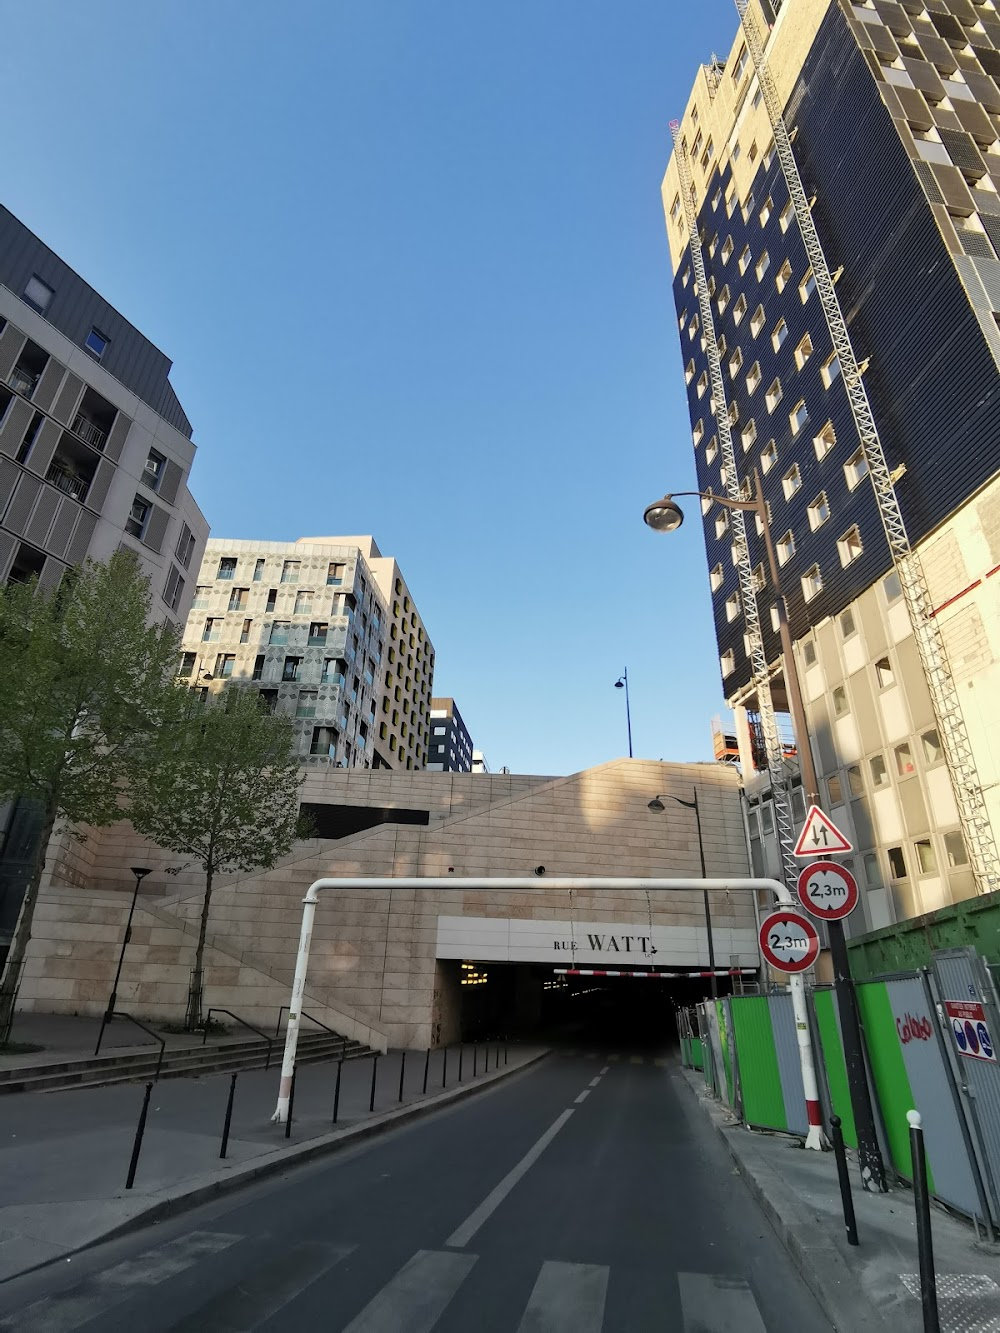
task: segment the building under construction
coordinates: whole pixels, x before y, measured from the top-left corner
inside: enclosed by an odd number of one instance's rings
[[[852,837],[865,912],[855,914],[854,932],[916,915],[1000,886],[994,833],[1000,802],[1000,481],[1000,17],[990,1],[788,0],[780,6],[737,0],[731,54],[701,66],[675,137],[663,195],[699,491],[745,500],[760,475],[803,689],[822,803]],[[781,722],[788,705],[775,608],[759,522],[704,499],[701,508],[724,692],[735,712],[737,738],[750,799],[750,834],[758,869],[791,871],[788,836],[802,802]]]

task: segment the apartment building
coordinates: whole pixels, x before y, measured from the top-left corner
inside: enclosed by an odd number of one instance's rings
[[[87,558],[106,559],[122,544],[135,552],[151,582],[156,613],[180,625],[185,621],[193,594],[192,571],[198,568],[209,527],[188,490],[187,481],[195,455],[191,426],[169,382],[170,360],[7,210],[0,205],[0,580],[24,580],[36,576],[45,587],[55,585],[67,568]]]
[[[473,759],[474,753],[470,734],[453,698],[432,698],[430,715],[431,723],[427,768],[432,771],[473,772]]]
[[[775,146],[775,123],[741,25],[728,57],[700,67],[677,134],[662,190],[699,491],[749,499],[756,474],[761,478],[798,662],[823,802],[854,838],[854,869],[864,891],[864,928],[926,912],[998,883],[995,847],[977,886],[955,783],[953,729],[936,703],[884,526],[885,500],[876,490],[788,183],[788,172]],[[751,19],[767,38],[767,61],[815,227],[859,365],[910,544],[918,554],[943,652],[942,678],[954,693],[972,751],[981,803],[994,830],[1000,829],[1000,477],[1000,20],[993,5],[961,0],[796,0],[778,7],[752,0]],[[748,521],[743,549],[730,511],[703,499],[702,519],[724,694],[734,708],[744,774],[761,767],[760,702],[754,683],[739,571],[750,568],[776,709],[785,703],[775,603],[759,525]],[[767,782],[750,779],[749,832],[758,870],[779,868]],[[696,243],[704,265],[707,294],[695,282],[690,211],[682,194],[681,152],[690,166]],[[721,402],[712,391],[713,368],[721,373]]]
[[[292,716],[300,756],[305,764],[330,764],[350,768],[423,768],[426,758],[433,650],[394,558],[382,556],[371,536],[302,539],[289,543],[215,539],[208,542],[183,640],[179,675],[197,688],[217,691],[230,679],[253,682],[272,706]]]

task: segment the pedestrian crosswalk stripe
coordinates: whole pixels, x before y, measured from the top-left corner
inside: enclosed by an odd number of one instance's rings
[[[547,1261],[542,1265],[517,1333],[601,1333],[609,1272],[606,1266]]]
[[[678,1278],[685,1333],[767,1333],[752,1291],[744,1280],[719,1274],[678,1273]]]
[[[389,1281],[345,1329],[342,1333],[430,1333],[476,1262],[477,1256],[446,1251],[431,1251],[421,1250]]]
[[[241,1239],[238,1235],[200,1231],[194,1231],[188,1235],[146,1251],[87,1279],[65,1291],[39,1300],[13,1315],[5,1317],[0,1326],[4,1333],[68,1333],[128,1300],[138,1287],[159,1285],[208,1257],[222,1251]]]
[[[309,1286],[355,1250],[357,1246],[312,1242],[305,1242],[288,1248],[282,1247],[275,1258],[214,1297],[171,1328],[171,1333],[246,1333],[283,1309]]]

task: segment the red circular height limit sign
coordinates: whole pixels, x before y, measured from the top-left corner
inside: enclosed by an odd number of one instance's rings
[[[776,970],[787,973],[800,973],[811,967],[817,959],[820,945],[818,933],[810,921],[794,912],[780,911],[767,916],[761,923],[759,933],[760,948],[765,961]]]
[[[849,915],[859,903],[858,885],[853,875],[844,867],[834,862],[822,860],[811,863],[800,872],[797,882],[797,893],[799,899],[808,912],[817,918],[829,921],[842,919]]]

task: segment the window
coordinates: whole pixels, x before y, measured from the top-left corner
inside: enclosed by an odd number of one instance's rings
[[[708,389],[708,376],[707,372],[703,372],[698,381],[696,388],[697,395],[700,399]]]
[[[773,210],[773,201],[769,196],[762,206],[759,216],[760,224],[762,227],[766,225]]]
[[[826,779],[826,783],[829,802],[831,806],[838,805],[843,803],[843,794],[841,778],[839,774],[833,774]]]
[[[774,833],[774,825],[773,808],[770,803],[762,803],[760,809],[761,828],[764,835]]]
[[[253,581],[256,582],[262,580],[265,565],[265,561],[262,557],[256,560],[253,576]]]
[[[711,136],[706,143],[705,150],[700,160],[702,168],[707,170],[715,155],[714,145]]]
[[[712,200],[712,206],[713,210],[717,210],[722,198],[722,188],[718,187]]]
[[[805,303],[816,287],[816,281],[811,266],[799,286],[799,293],[801,301]]]
[[[834,715],[838,717],[849,713],[849,704],[846,687],[841,685],[834,688],[831,695],[833,705]]]
[[[803,575],[801,581],[804,599],[808,602],[815,598],[822,590],[823,585],[821,572],[818,565],[814,565]]]
[[[752,261],[752,255],[749,246],[745,246],[738,259],[738,267],[741,274],[744,274]]]
[[[244,644],[248,642],[250,637],[253,622],[252,619],[245,619],[242,628],[240,638],[240,643]]]
[[[922,874],[932,874],[937,872],[937,862],[932,843],[929,838],[915,841],[914,846],[917,856],[918,872]]]
[[[761,466],[764,473],[768,473],[777,461],[777,449],[776,442],[772,439],[768,443],[761,451]]]
[[[192,605],[192,610],[197,610],[207,608],[209,601],[209,597],[212,590],[210,585],[197,585]]]
[[[332,758],[336,752],[337,734],[334,728],[321,726],[313,728],[310,750],[310,755],[326,755]]]
[[[968,858],[961,832],[956,830],[944,834],[943,838],[948,867],[953,868],[968,865]]]
[[[97,361],[101,360],[110,343],[110,339],[96,328],[92,327],[85,340],[84,347]]]
[[[163,592],[163,600],[170,610],[176,611],[180,603],[185,585],[184,580],[176,566],[171,564]]]
[[[231,591],[228,609],[231,612],[243,610],[246,606],[249,594],[249,589],[245,588],[235,588]]]
[[[224,557],[220,559],[216,579],[232,580],[235,574],[238,560],[234,557]]]
[[[747,303],[745,295],[741,295],[734,306],[733,311],[733,318],[736,324],[740,323],[745,315],[747,310]]]
[[[302,717],[306,718],[315,717],[318,694],[316,690],[301,690],[299,694],[296,706],[296,717]]]
[[[694,359],[690,360],[685,368],[685,382],[690,385],[695,373]],[[330,568],[330,574],[327,581],[330,582],[334,569],[343,567],[337,566],[331,563]],[[343,576],[340,575],[341,581]]]
[[[236,659],[234,654],[218,654],[216,660],[215,669],[214,673],[216,677],[225,679],[232,677]]]
[[[703,420],[699,419],[692,431],[692,437],[695,448],[699,444],[704,434],[704,425]]]
[[[902,847],[890,847],[887,852],[891,879],[899,879],[906,878],[907,873]]]
[[[734,247],[731,235],[727,237],[722,247],[721,256],[723,263],[728,262],[733,252]]]
[[[808,518],[811,529],[815,531],[823,525],[830,517],[830,510],[825,492],[821,492],[808,507]]]
[[[202,637],[202,642],[213,642],[218,641],[221,635],[222,620],[217,618],[206,619]]]
[[[795,548],[794,533],[789,529],[778,541],[776,545],[776,552],[779,565],[784,565],[794,556]]]
[[[812,355],[814,350],[810,335],[806,333],[796,348],[794,353],[796,365],[801,370]]]
[[[868,465],[863,448],[859,448],[844,465],[845,476],[849,489],[853,490],[857,487],[868,473]]]
[[[827,422],[813,439],[813,445],[817,460],[822,460],[836,444],[836,435],[831,422]]]
[[[724,578],[723,568],[720,562],[710,572],[710,585],[713,592],[718,590],[722,585]]]
[[[746,384],[748,393],[753,393],[759,385],[761,381],[761,370],[759,362],[755,362],[748,373],[746,379]]]
[[[282,682],[293,682],[298,680],[302,659],[296,656],[286,656],[283,663],[282,678]]]
[[[763,305],[759,305],[751,318],[750,325],[751,332],[754,337],[759,335],[764,325],[766,317]]]
[[[792,277],[792,270],[790,262],[786,259],[782,264],[775,277],[775,283],[778,291],[782,292]]]
[[[681,208],[681,202],[679,193],[674,195],[675,196],[671,205],[670,212],[670,216],[672,220],[676,220],[678,218]]]
[[[743,44],[733,70],[733,80],[738,84],[746,71],[750,57],[748,51],[746,44]]]
[[[307,614],[312,610],[313,594],[311,590],[301,590],[297,592],[294,605],[294,614]]]
[[[182,653],[178,671],[178,675],[185,678],[190,677],[195,668],[196,658],[196,653],[190,651]]]
[[[731,376],[735,378],[743,363],[743,357],[741,349],[737,347],[730,358],[729,363],[729,368]]]
[[[793,464],[791,468],[786,472],[782,478],[782,485],[784,496],[788,501],[801,487],[802,483],[800,471],[797,464]]]
[[[878,788],[888,785],[889,781],[888,769],[883,755],[875,755],[869,761],[869,765],[872,783],[874,787]]]
[[[943,756],[943,751],[940,740],[939,734],[936,728],[931,728],[920,735],[921,744],[926,764],[931,765],[941,760]]]
[[[808,410],[805,404],[804,400],[800,400],[789,414],[789,419],[793,435],[797,435],[808,421],[809,417]]]
[[[892,604],[902,596],[901,584],[898,573],[894,570],[884,579],[882,584],[888,604]]]
[[[137,539],[141,539],[145,532],[152,506],[137,494],[131,506],[130,513],[125,525],[125,531]]]
[[[840,376],[841,370],[838,355],[834,352],[823,364],[821,368],[821,374],[824,384],[828,387]]]
[[[856,626],[852,610],[846,610],[839,618],[839,625],[841,637],[845,641],[856,633]]]
[[[877,682],[880,689],[885,689],[894,685],[894,674],[889,657],[884,657],[875,662],[874,667]]]
[[[44,315],[54,294],[54,290],[35,275],[32,275],[25,287],[23,294],[23,300],[37,312]]]
[[[716,516],[715,527],[715,535],[717,539],[723,538],[729,527],[729,514],[727,510],[723,510]]]
[[[328,635],[328,622],[315,622],[310,625],[308,640],[308,646],[325,646]]]
[[[287,644],[290,626],[290,622],[284,622],[276,621],[271,624],[268,642],[272,645],[281,646]]]
[[[733,649],[729,649],[720,656],[720,665],[723,677],[727,677],[733,673],[735,669],[735,661]]]
[[[788,333],[787,325],[783,318],[778,321],[772,334],[772,343],[775,351],[778,351],[787,337]]]
[[[902,743],[894,748],[894,755],[898,776],[907,777],[916,772],[909,743]]]
[[[277,589],[268,589],[265,611],[269,612],[274,611],[276,607]]]
[[[763,278],[770,266],[770,259],[767,251],[765,250],[760,257],[756,266],[756,274],[759,282]]]
[[[285,560],[283,564],[280,582],[285,583],[298,583],[300,568],[300,562],[293,560]]]
[[[872,887],[881,885],[881,876],[877,854],[872,851],[863,855],[864,874],[867,885]]]
[[[756,439],[757,433],[755,422],[752,419],[745,427],[741,434],[741,441],[744,451],[748,451]]]
[[[725,601],[725,609],[727,622],[731,622],[739,616],[740,612],[740,599],[738,591],[731,594]]]
[[[166,462],[164,457],[154,450],[150,450],[144,468],[142,480],[151,490],[157,491],[161,480]]]
[[[783,208],[779,216],[780,225],[783,232],[787,230],[794,217],[794,207],[790,198]]]
[[[773,412],[782,399],[783,393],[781,383],[779,378],[775,378],[768,390],[765,399],[768,409]]]
[[[837,548],[842,567],[846,567],[861,556],[863,548],[858,527],[854,526],[838,539]]]
[[[731,295],[729,286],[726,283],[719,292],[717,298],[717,307],[720,314],[724,313],[730,303]]]
[[[817,660],[816,646],[814,640],[808,639],[803,644],[803,659],[806,666],[809,667],[815,665]]]
[[[849,790],[852,797],[861,797],[864,793],[864,787],[861,766],[856,764],[848,767],[847,772]]]

